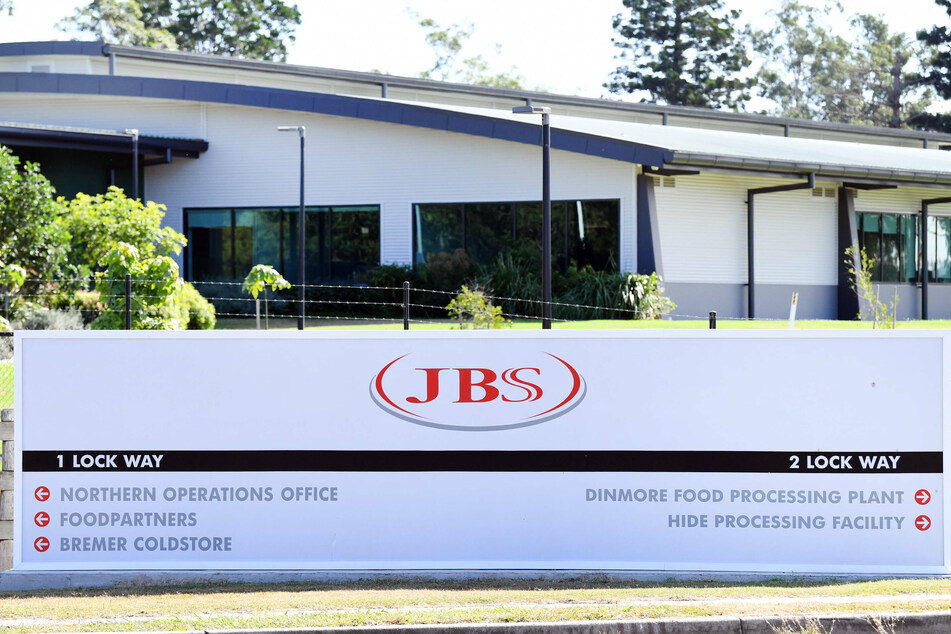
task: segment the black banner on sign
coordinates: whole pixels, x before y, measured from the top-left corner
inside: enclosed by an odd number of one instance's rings
[[[871,473],[943,473],[943,452],[893,452],[889,453],[845,452],[671,451],[400,451],[271,450],[249,451],[104,451],[23,451],[22,469],[26,472],[296,472],[668,472],[840,474]]]

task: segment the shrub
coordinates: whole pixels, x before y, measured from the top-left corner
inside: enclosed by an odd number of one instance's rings
[[[560,291],[555,302],[568,305],[557,305],[553,307],[553,315],[563,319],[584,319],[607,318],[615,319],[632,317],[625,302],[622,293],[624,276],[616,272],[603,272],[595,271],[589,266],[579,269],[573,264],[559,282]]]
[[[460,294],[450,302],[446,308],[451,318],[458,320],[460,329],[499,329],[512,324],[502,316],[502,308],[498,306],[493,306],[482,290],[476,289],[471,290],[463,284]]]
[[[210,330],[215,328],[216,322],[216,312],[214,306],[199,293],[191,283],[180,281],[163,310],[168,311],[174,329],[203,330]]]
[[[521,250],[500,252],[492,266],[484,268],[477,281],[483,287],[493,289],[492,294],[505,313],[511,315],[540,317],[542,313],[541,302],[540,259],[536,260],[532,255]]]
[[[433,290],[452,291],[476,277],[480,271],[477,264],[473,262],[465,250],[460,248],[451,253],[443,252],[427,255],[429,277],[429,281]]]
[[[54,199],[54,189],[47,179],[42,175],[38,164],[28,162],[21,165],[19,160],[8,148],[0,146],[0,262],[16,264],[22,266],[30,280],[26,285],[25,294],[35,293],[36,279],[50,279],[60,272],[60,267],[65,261],[69,243],[69,234],[57,220],[61,213],[61,203]]]
[[[655,272],[649,275],[627,274],[622,294],[625,305],[635,312],[634,319],[659,319],[676,309],[676,304],[664,295],[664,289],[661,277]]]
[[[83,318],[79,310],[73,309],[59,310],[33,304],[25,304],[19,308],[16,315],[10,324],[12,330],[81,330],[85,329]]]
[[[177,264],[167,256],[140,257],[137,247],[124,243],[120,243],[101,260],[105,270],[96,274],[96,290],[100,292],[100,300],[104,306],[103,312],[90,324],[93,329],[123,329],[125,325],[125,275],[130,273],[132,280],[131,304],[133,329],[154,330],[183,328],[187,320],[182,314],[165,306],[180,284]]]

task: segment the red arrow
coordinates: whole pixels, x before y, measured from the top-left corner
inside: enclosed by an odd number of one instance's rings
[[[43,536],[37,538],[34,542],[34,546],[37,551],[42,552],[47,551],[50,545],[49,540]]]
[[[925,515],[921,515],[916,518],[915,523],[916,528],[921,531],[927,531],[931,526],[931,521],[929,517]]]
[[[49,499],[50,495],[50,492],[48,488],[44,486],[39,486],[35,491],[34,495],[36,500],[43,502]]]
[[[50,520],[50,516],[45,512],[40,511],[34,516],[34,521],[37,526],[44,527],[48,525]]]
[[[925,489],[919,489],[915,494],[915,501],[920,505],[925,505],[929,503],[931,499],[931,493]]]

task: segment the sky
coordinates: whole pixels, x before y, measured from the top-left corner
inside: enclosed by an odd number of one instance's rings
[[[547,0],[542,2],[503,0],[296,0],[303,15],[295,43],[290,47],[289,63],[361,71],[380,71],[402,76],[414,76],[432,66],[435,57],[423,39],[423,32],[407,9],[444,25],[472,23],[475,32],[461,53],[466,57],[482,54],[498,72],[514,70],[521,75],[527,88],[588,97],[608,96],[602,85],[617,66],[611,17],[623,9],[621,0]],[[0,41],[38,41],[71,39],[70,35],[56,29],[56,22],[86,3],[75,0],[14,0],[14,16],[0,16]],[[951,18],[931,0],[841,0],[846,15],[861,12],[883,15],[893,30],[913,34],[936,23],[951,25]],[[741,20],[763,29],[771,24],[768,12],[777,6],[780,0],[725,0],[726,7],[742,10]],[[831,25],[844,35],[848,25],[843,17]]]

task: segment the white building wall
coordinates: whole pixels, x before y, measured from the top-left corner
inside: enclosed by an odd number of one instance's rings
[[[149,166],[146,179],[146,196],[168,206],[167,222],[181,230],[183,209],[199,207],[296,206],[299,199],[299,142],[296,134],[277,132],[277,125],[303,125],[307,126],[305,198],[308,205],[380,204],[381,208],[381,261],[407,264],[412,261],[412,203],[539,200],[541,196],[541,151],[539,147],[429,129],[322,115],[210,104],[206,107],[205,134],[210,149],[196,161],[177,159],[170,165]],[[623,251],[620,255],[621,265],[630,268],[634,262],[634,166],[626,163],[560,151],[552,151],[552,198],[557,199],[612,198],[621,200]],[[147,120],[139,119],[142,134],[151,133]]]
[[[666,282],[675,283],[745,284],[747,280],[747,189],[789,184],[789,180],[704,173],[697,175],[663,179],[655,189],[661,244],[661,253]],[[813,197],[811,190],[804,190],[756,196],[754,231],[756,284],[832,285],[836,283],[836,197]],[[816,183],[820,188],[835,188],[832,184]]]
[[[946,189],[901,187],[897,189],[867,190],[856,190],[854,199],[856,212],[896,213],[905,214],[917,214],[921,212],[921,200],[946,197],[950,192]],[[929,215],[951,215],[951,204],[929,205]]]

